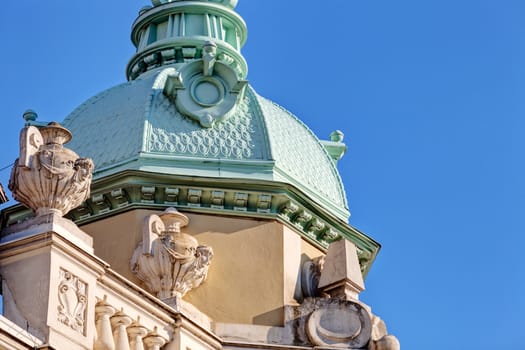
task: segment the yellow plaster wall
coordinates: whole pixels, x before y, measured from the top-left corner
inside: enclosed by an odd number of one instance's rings
[[[201,243],[211,246],[214,250],[214,256],[209,272],[207,281],[197,289],[188,293],[184,299],[193,304],[218,322],[223,322],[274,325],[279,325],[283,323],[283,314],[282,310],[283,302],[283,239],[282,226],[274,222],[260,221],[249,219],[228,218],[211,216],[198,218],[191,214],[192,222],[197,223],[189,226],[187,232],[194,235]]]
[[[142,285],[131,271],[130,266],[130,259],[137,245],[142,239],[142,224],[145,217],[158,211],[140,210],[133,210],[79,227],[85,232],[89,234],[93,237],[93,242],[95,255],[111,265],[111,268],[138,285]]]
[[[302,251],[301,259],[302,263],[303,263],[308,260],[318,257],[325,254],[326,253],[314,246],[310,243],[302,239],[301,244],[301,253]]]
[[[190,219],[189,225],[182,231],[192,235],[202,244],[212,246],[214,253],[206,282],[183,298],[217,322],[252,324],[278,326],[284,323],[283,306],[296,303],[301,298],[300,273],[302,262],[323,253],[301,238],[298,234],[279,222],[249,218],[228,217],[190,213],[185,213]],[[113,269],[135,283],[145,287],[131,272],[129,264],[130,258],[137,245],[142,239],[142,224],[145,216],[161,211],[133,210],[80,227],[86,232],[93,236],[95,254],[110,264]]]

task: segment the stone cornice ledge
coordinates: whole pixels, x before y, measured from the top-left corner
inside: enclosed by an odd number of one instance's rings
[[[305,197],[301,191],[288,184],[262,180],[244,180],[242,184],[222,178],[179,176],[160,174],[129,170],[92,182],[91,197],[66,215],[78,225],[90,223],[131,209],[143,209],[162,210],[172,205],[182,211],[206,214],[262,218],[279,221],[297,232],[306,240],[324,251],[330,243],[343,237],[351,241],[356,245],[363,276],[367,274],[380,248],[380,244],[342,220],[336,217],[314,201]],[[7,208],[1,212],[2,227],[13,225],[31,216],[31,212],[20,205]]]

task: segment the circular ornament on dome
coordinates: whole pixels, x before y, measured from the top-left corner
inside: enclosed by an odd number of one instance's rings
[[[231,67],[215,60],[214,50],[210,50],[210,54],[204,55],[202,59],[185,65],[178,70],[174,68],[166,68],[162,75],[165,79],[163,92],[175,105],[180,113],[199,122],[201,126],[209,128],[216,122],[229,118],[236,110],[239,103],[244,97],[244,91],[248,81],[239,79]],[[206,48],[213,47],[207,43]]]
[[[224,95],[225,89],[223,83],[219,79],[212,77],[207,76],[203,76],[196,79],[191,83],[190,92],[191,96],[196,103],[202,106],[207,107],[211,107],[216,105],[222,102]]]

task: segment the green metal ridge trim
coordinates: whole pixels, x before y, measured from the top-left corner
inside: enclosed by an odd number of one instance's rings
[[[265,127],[261,128],[262,134],[262,138],[266,141],[262,144],[266,145],[265,151],[268,158],[274,160],[273,150],[272,149],[268,132],[268,130],[265,119],[265,115],[261,107],[260,103],[258,99],[259,96],[253,87],[249,84],[246,90],[246,98],[248,98],[255,102],[254,104],[255,108],[255,114],[259,120]]]
[[[111,169],[118,168],[125,165],[138,161],[139,157],[138,155],[134,157],[133,157],[117,162],[110,164],[110,165],[99,168],[95,167],[94,171],[93,172],[93,176],[95,179],[99,177],[100,177],[101,173],[104,173]]]
[[[335,164],[333,163],[331,155],[328,152],[325,147],[322,146],[319,139],[316,134],[312,131],[308,125],[307,125],[299,118],[294,114],[275,102],[267,99],[263,97],[260,97],[271,103],[280,109],[284,112],[288,113],[302,125],[308,133],[309,132],[319,143],[319,147],[326,156],[330,162],[332,166],[330,168],[333,175],[338,179],[338,183],[340,194],[344,201],[343,206],[348,209],[348,205],[347,201],[346,194],[343,183]]]
[[[289,175],[287,171],[280,169],[277,165],[273,169],[274,172],[279,174],[282,178],[287,179],[290,183],[294,183],[296,187],[310,197],[314,201],[321,201],[322,205],[329,208],[336,215],[343,220],[348,220],[351,215],[347,207],[346,202],[341,203],[346,210],[342,210],[342,207],[339,205],[334,205],[333,201],[323,196],[319,196],[315,191],[310,190],[308,186],[303,185],[303,184],[298,182],[295,178]]]
[[[337,170],[336,165],[333,161],[332,157],[325,148],[321,144],[319,139],[315,133],[299,118],[291,112],[284,108],[278,104],[259,95],[256,92],[255,94],[258,107],[265,116],[270,111],[265,112],[266,107],[262,106],[261,101],[262,101],[277,108],[282,112],[287,114],[303,127],[305,131],[313,137],[318,142],[317,146],[322,153],[324,153],[325,159],[327,160],[326,165],[329,166],[330,171],[335,179],[337,179],[337,185],[338,196],[342,199],[343,203],[340,204],[348,210],[348,204],[344,187],[342,180]],[[270,139],[269,145],[273,144]],[[350,216],[349,212],[345,215]],[[298,181],[294,180],[294,184]],[[320,194],[322,193],[318,191]]]
[[[171,162],[172,161],[176,161],[188,164],[194,163],[203,164],[210,165],[208,164],[227,165],[237,166],[256,167],[261,166],[267,168],[273,169],[275,161],[262,160],[245,160],[237,159],[215,158],[211,158],[192,156],[175,155],[171,155],[163,153],[147,152],[141,152],[139,155],[140,160],[165,160]]]

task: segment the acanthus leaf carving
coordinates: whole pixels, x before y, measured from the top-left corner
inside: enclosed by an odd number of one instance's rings
[[[199,245],[196,239],[190,235],[181,232],[181,228],[189,224],[189,219],[183,214],[173,208],[169,208],[159,215],[151,215],[145,218],[143,229],[143,240],[137,247],[131,259],[131,268],[138,278],[144,282],[150,291],[157,295],[161,300],[177,296],[182,297],[189,291],[199,286],[205,281],[213,254],[212,248],[204,245]]]

